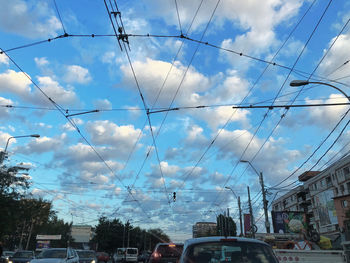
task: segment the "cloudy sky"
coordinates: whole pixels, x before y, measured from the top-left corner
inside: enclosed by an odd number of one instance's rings
[[[229,208],[234,220],[238,220],[237,201],[228,186],[241,198],[244,213],[248,213],[247,198],[247,185],[250,189],[259,231],[264,231],[259,180],[253,168],[239,160],[247,160],[263,175],[267,187],[278,186],[279,190],[269,189],[269,201],[294,185],[298,175],[307,170],[321,170],[350,151],[347,105],[309,107],[267,108],[274,105],[300,105],[346,103],[347,99],[338,91],[328,86],[311,84],[303,87],[290,87],[290,81],[300,79],[329,83],[350,95],[349,31],[350,5],[347,1],[257,0],[242,1],[228,0],[156,0],[107,2],[82,0],[0,0],[0,49],[0,146],[3,150],[9,137],[40,134],[40,138],[13,138],[9,140],[7,165],[21,164],[30,167],[31,193],[52,201],[60,217],[75,224],[95,224],[100,216],[120,219],[145,228],[161,227],[175,242],[191,236],[192,225],[198,221],[215,221],[215,215]],[[231,108],[249,105],[253,108]],[[116,16],[108,14],[119,10]]]

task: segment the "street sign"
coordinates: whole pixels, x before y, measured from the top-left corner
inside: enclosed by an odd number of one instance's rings
[[[61,235],[37,235],[36,238],[38,240],[61,240]]]

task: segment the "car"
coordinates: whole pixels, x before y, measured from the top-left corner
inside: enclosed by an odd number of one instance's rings
[[[16,251],[13,255],[9,257],[9,259],[8,263],[26,263],[35,258],[35,256],[34,251],[26,250],[19,250],[21,251]]]
[[[127,247],[129,248],[118,248],[116,253],[114,253],[113,257],[113,261],[116,262],[137,262],[138,260],[138,248],[133,248]]]
[[[76,250],[77,253],[79,257],[79,262],[82,263],[97,263],[97,259],[95,251],[91,250]]]
[[[142,251],[138,256],[138,262],[140,262],[147,263],[152,253],[151,251]]]
[[[38,254],[36,258],[30,261],[30,263],[79,263],[79,257],[76,251],[73,249],[69,247],[70,248],[49,248],[44,250],[39,254]]]
[[[3,251],[2,255],[0,260],[1,260],[0,262],[7,263],[9,259],[9,257],[13,255],[15,252],[13,251]]]
[[[235,237],[228,237],[215,236],[211,237],[194,238],[185,241],[184,245],[184,249],[180,259],[180,263],[211,263],[218,262],[238,263],[242,262],[265,263],[278,263],[278,261],[272,250],[271,246],[264,242],[255,239]]]
[[[149,259],[148,263],[177,263],[179,260],[182,253],[184,244],[182,243],[158,243],[155,248]]]
[[[97,258],[97,262],[103,262],[107,263],[110,259],[110,257],[108,253],[104,252],[97,252],[96,254]]]

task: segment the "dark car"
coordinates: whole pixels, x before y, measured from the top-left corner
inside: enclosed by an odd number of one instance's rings
[[[9,257],[9,261],[7,262],[16,263],[26,263],[30,261],[34,258],[35,258],[35,255],[33,251],[25,250],[21,251],[19,251],[15,252],[12,256]]]
[[[97,252],[96,254],[97,258],[97,262],[103,262],[107,263],[110,259],[110,257],[108,253],[104,252]]]
[[[180,257],[182,253],[183,247],[184,245],[181,243],[158,243],[155,248],[149,260],[149,263],[175,263],[179,262]]]
[[[97,263],[97,259],[95,251],[91,250],[76,250],[77,254],[78,252],[79,259],[79,263]]]
[[[138,262],[140,262],[147,263],[152,253],[151,251],[143,251],[139,254],[138,258]]]
[[[180,261],[182,263],[198,263],[211,262],[234,263],[248,262],[257,263],[278,263],[278,261],[272,250],[271,246],[270,246],[264,242],[258,240],[246,238],[232,237],[205,237],[201,238],[196,238],[185,241],[184,249]]]

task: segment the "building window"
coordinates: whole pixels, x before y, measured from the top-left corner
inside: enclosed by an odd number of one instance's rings
[[[343,195],[344,192],[344,185],[340,185],[340,190]]]
[[[320,182],[321,186],[321,188],[325,186],[325,180],[323,178]]]
[[[348,201],[346,200],[342,200],[341,203],[342,208],[347,208],[348,206]]]
[[[334,190],[335,190],[335,195],[337,196],[339,192],[338,193],[338,188],[336,186]]]
[[[347,182],[346,184],[348,192],[350,193],[350,182]]]
[[[314,190],[317,190],[317,181],[314,185]]]
[[[350,171],[349,167],[347,167],[343,168],[344,177],[345,176],[349,175]]]
[[[331,177],[330,176],[326,178],[326,181],[327,187],[331,187],[332,185]]]
[[[336,175],[332,174],[332,180],[335,181],[335,176]]]

